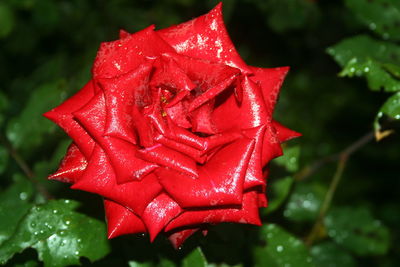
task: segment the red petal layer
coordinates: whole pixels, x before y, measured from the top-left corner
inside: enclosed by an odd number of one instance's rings
[[[107,220],[108,234],[108,239],[114,238],[121,235],[128,234],[133,234],[146,232],[146,228],[144,224],[140,218],[136,216],[133,212],[124,207],[125,206],[120,205],[113,201],[105,199],[104,202],[105,212]]]
[[[87,166],[87,161],[84,155],[80,151],[78,147],[72,142],[67,151],[66,154],[61,162],[59,167],[57,171],[47,178],[57,180],[62,182],[73,183],[79,179],[83,173]]]
[[[94,146],[94,142],[87,132],[73,119],[72,113],[84,106],[94,95],[94,84],[92,80],[91,80],[79,91],[74,95],[65,101],[57,107],[43,114],[45,117],[51,120],[61,127],[74,141],[79,148],[82,153],[88,158],[91,154]]]
[[[240,205],[242,202],[243,184],[248,163],[254,148],[254,140],[243,138],[226,146],[216,153],[211,160],[207,162],[204,166],[200,166],[198,171],[199,175],[199,179],[194,179],[187,175],[165,168],[158,168],[155,172],[160,182],[164,188],[174,199],[182,207],[208,207],[220,205]]]
[[[222,4],[220,3],[212,10],[209,13],[184,23],[164,29],[158,31],[162,38],[167,41],[170,45],[174,47],[177,52],[194,58],[200,58],[225,64],[240,69],[245,73],[249,73],[250,71],[248,67],[241,58],[230,39],[224,24],[222,12]]]
[[[151,241],[153,241],[156,237],[171,220],[180,214],[182,210],[177,203],[166,194],[162,193],[158,196],[148,205],[143,213],[142,218],[149,232]]]
[[[261,223],[258,212],[258,197],[257,192],[251,191],[243,195],[243,205],[239,208],[221,208],[205,210],[196,210],[183,212],[183,213],[173,220],[166,226],[165,231],[168,231],[177,228],[185,226],[204,224],[204,223],[215,224],[223,222],[231,222],[249,224],[261,225]]]
[[[140,181],[135,181],[122,184],[116,184],[115,175],[105,152],[98,146],[96,146],[90,159],[89,158],[89,163],[83,175],[71,188],[78,189],[98,194],[110,199],[127,207],[140,216],[149,203],[161,192],[162,188],[154,174],[149,174]]]

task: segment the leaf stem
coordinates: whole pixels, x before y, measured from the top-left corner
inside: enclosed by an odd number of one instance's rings
[[[323,221],[331,205],[334,196],[338,186],[342,178],[344,169],[350,156],[362,147],[369,142],[374,139],[374,132],[372,131],[363,136],[339,153],[328,157],[317,162],[317,164],[313,164],[306,175],[310,175],[314,172],[320,167],[327,162],[338,159],[338,164],[335,172],[333,176],[327,192],[318,214],[317,218],[309,234],[306,239],[306,245],[311,246],[318,236],[321,230],[323,225]],[[304,179],[305,175],[301,178]]]
[[[26,162],[22,157],[17,151],[3,135],[0,135],[0,143],[2,143],[6,149],[8,153],[14,160],[23,172],[28,180],[32,183],[40,194],[47,199],[51,199],[53,198],[51,195],[44,186],[39,183],[35,178],[35,174]]]

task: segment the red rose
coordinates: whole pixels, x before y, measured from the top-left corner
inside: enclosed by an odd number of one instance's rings
[[[224,27],[220,4],[207,14],[182,24],[158,31],[152,26],[133,34],[121,31],[119,40],[101,44],[92,71],[93,77],[80,91],[62,104],[44,115],[62,127],[73,140],[59,169],[49,178],[71,183],[73,188],[103,195],[108,224],[109,238],[130,233],[149,232],[152,241],[160,232],[166,232],[175,247],[179,246],[188,236],[212,223],[233,222],[260,225],[258,209],[266,206],[265,190],[266,184],[262,169],[272,158],[282,155],[280,143],[298,134],[273,121],[272,114],[280,86],[289,68],[262,69],[246,65],[236,51]]]

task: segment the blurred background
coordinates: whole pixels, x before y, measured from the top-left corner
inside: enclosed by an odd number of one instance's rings
[[[90,265],[100,266],[397,266],[400,261],[399,226],[400,225],[399,188],[400,137],[398,133],[400,119],[400,2],[395,0],[223,0],[225,23],[233,41],[246,63],[261,67],[291,66],[282,89],[274,118],[304,136],[285,144],[285,155],[271,164],[268,195],[270,207],[262,211],[263,227],[224,224],[211,229],[208,236],[193,235],[180,251],[174,251],[161,236],[151,245],[147,236],[127,236],[108,241],[85,238],[83,234],[68,236],[71,240],[82,235],[81,254],[74,255],[73,247],[60,247],[61,243],[51,243],[48,235],[34,242],[32,229],[24,226],[35,205],[46,202],[46,193],[54,198],[75,200],[81,206],[70,216],[95,221],[99,236],[104,236],[104,216],[101,198],[84,192],[69,190],[68,186],[45,178],[55,170],[70,141],[58,127],[40,115],[76,92],[90,79],[91,65],[101,42],[118,39],[119,28],[133,33],[154,23],[158,29],[185,21],[208,12],[218,1],[166,0],[165,1],[135,0],[0,0],[0,263],[8,259],[8,266],[40,266]]]

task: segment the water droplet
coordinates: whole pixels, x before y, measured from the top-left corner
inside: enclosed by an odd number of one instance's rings
[[[54,213],[52,214],[57,214],[58,212],[57,208],[56,210],[55,208],[52,212]]]
[[[65,222],[66,225],[70,225],[71,223],[72,222],[68,220],[66,221]]]
[[[376,28],[376,24],[375,23],[371,23],[370,22],[369,27],[371,30],[375,30]]]
[[[398,114],[393,117],[396,119],[400,119],[400,114]]]
[[[283,246],[279,245],[279,247],[278,245],[276,249],[277,251],[278,252],[282,252],[284,250]]]
[[[369,72],[369,67],[365,67],[364,70],[364,72]]]
[[[32,227],[36,227],[36,223],[33,222],[29,225]]]
[[[76,252],[74,253],[77,257],[79,255],[79,251],[75,251]]]
[[[81,239],[77,239],[77,242],[80,243],[83,241]]]
[[[40,233],[36,231],[35,230],[34,235],[38,235]]]
[[[349,71],[352,73],[354,73],[355,72],[355,68],[353,67],[351,67]]]
[[[19,198],[22,200],[26,200],[28,196],[29,195],[25,192],[21,192],[19,195]]]

